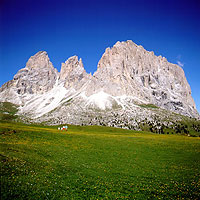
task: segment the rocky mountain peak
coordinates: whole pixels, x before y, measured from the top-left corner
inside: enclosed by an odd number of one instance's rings
[[[86,72],[83,65],[81,57],[79,60],[77,56],[73,56],[71,57],[63,63],[61,64],[60,79],[64,81],[65,83],[65,87],[68,88],[72,87],[76,89],[78,89],[88,80],[90,75],[86,73]]]
[[[99,62],[97,68],[97,72],[94,74],[96,77],[96,73],[98,73],[98,69],[101,68],[106,68],[112,66],[112,68],[114,67],[118,69],[119,68],[121,68],[121,64],[123,63],[116,63],[119,61],[118,59],[123,56],[125,59],[126,60],[130,59],[134,56],[138,50],[139,52],[141,47],[137,45],[133,42],[130,40],[129,40],[125,42],[119,42],[118,40],[114,46],[110,48],[111,47],[106,48],[105,52],[102,56],[102,57]]]
[[[147,51],[141,46],[136,44],[130,40],[123,42],[118,42],[112,47],[107,48],[101,58],[98,64],[97,69],[93,76],[85,71],[82,60],[75,56],[71,57],[61,64],[61,69],[60,73],[54,68],[46,52],[41,51],[30,57],[25,68],[19,70],[12,80],[4,84],[0,89],[0,101],[7,101],[23,105],[22,112],[33,112],[35,116],[41,116],[45,113],[47,113],[61,105],[59,112],[63,113],[62,118],[68,113],[67,119],[74,119],[75,115],[83,120],[87,118],[85,114],[82,116],[83,111],[86,113],[92,111],[87,109],[101,110],[106,117],[106,109],[110,110],[121,115],[122,111],[125,115],[129,112],[130,116],[139,110],[138,105],[143,104],[152,104],[163,109],[181,114],[198,118],[199,115],[195,108],[195,104],[191,95],[191,90],[184,73],[183,69],[176,65],[168,62],[167,59],[161,56],[156,56],[153,51]],[[51,118],[54,118],[54,114],[60,117],[60,114],[55,111]],[[142,116],[149,116],[145,114]]]
[[[30,58],[26,64],[26,68],[31,69],[36,69],[49,68],[53,69],[54,68],[51,62],[50,61],[50,60],[46,51],[39,51],[39,52],[32,56]]]
[[[6,84],[4,90],[9,90],[4,94],[5,96],[5,100],[10,101],[16,103],[14,98],[13,100],[12,98],[14,93],[16,93],[20,95],[29,94],[42,94],[52,89],[58,77],[58,73],[57,69],[55,69],[50,61],[50,60],[46,51],[40,51],[33,56],[32,55],[26,64],[26,67],[19,70],[12,81],[8,82],[10,84]],[[11,98],[12,100],[9,99]]]
[[[65,80],[69,78],[69,77],[73,75],[75,76],[79,76],[79,75],[84,73],[85,71],[82,61],[82,58],[78,59],[78,56],[73,56],[71,57],[63,63],[61,65],[60,78],[61,80]]]
[[[96,81],[93,85],[98,88],[99,84],[102,91],[114,96],[121,96],[123,95],[132,96],[142,101],[151,103],[169,110],[177,111],[178,110],[184,114],[185,110],[188,113],[195,109],[195,104],[191,96],[191,90],[184,73],[183,69],[176,65],[168,62],[167,59],[161,56],[156,56],[153,51],[150,52],[146,50],[141,46],[137,45],[131,41],[124,42],[118,42],[111,48],[107,48],[99,62],[97,70],[94,74]]]

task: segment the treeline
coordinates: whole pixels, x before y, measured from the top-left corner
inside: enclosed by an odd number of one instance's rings
[[[142,122],[140,125],[141,130],[145,131],[149,131],[153,133],[162,134],[181,134],[191,136],[200,136],[200,121],[196,121],[197,120],[193,121],[185,121],[187,122],[181,121],[177,122],[172,124],[173,125],[166,125],[162,123],[158,122]]]

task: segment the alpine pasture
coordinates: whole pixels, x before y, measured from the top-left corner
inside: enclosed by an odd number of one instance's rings
[[[0,147],[1,155],[1,199],[200,199],[200,137],[190,137],[179,135],[160,135],[147,132],[139,132],[113,128],[93,126],[69,126],[68,131],[59,131],[58,126],[24,125],[26,124],[2,121],[0,124],[1,143]]]

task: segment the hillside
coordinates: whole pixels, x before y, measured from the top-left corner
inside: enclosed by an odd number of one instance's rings
[[[61,64],[61,71],[59,72],[53,66],[46,51],[41,51],[30,57],[25,67],[19,70],[12,80],[4,84],[0,89],[0,101],[13,103],[19,106],[18,110],[18,114],[23,115],[31,122],[38,123],[44,122],[51,125],[69,123],[67,124],[88,125],[103,125],[115,127],[121,127],[131,129],[140,130],[141,123],[152,124],[158,129],[159,124],[170,128],[171,124],[176,123],[182,120],[182,116],[186,116],[190,118],[199,119],[199,115],[196,109],[195,103],[191,95],[191,90],[182,68],[175,64],[169,63],[165,57],[158,56],[129,40],[125,42],[118,42],[112,47],[107,48],[99,61],[96,72],[92,75],[87,73],[83,65],[82,59],[74,55]]]
[[[70,126],[67,132],[58,131],[56,126],[50,126],[28,125],[16,123],[1,122],[0,125],[1,185],[1,199],[110,199],[196,199],[200,199],[200,189],[199,185],[200,169],[200,142],[199,138],[176,135],[157,135],[146,132],[141,132],[112,128],[93,126]]]

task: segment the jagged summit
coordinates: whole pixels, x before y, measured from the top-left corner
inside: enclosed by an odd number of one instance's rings
[[[82,59],[77,56],[73,56],[67,59],[61,66],[61,71],[59,72],[53,66],[46,51],[41,51],[30,57],[25,67],[17,72],[13,80],[6,83],[0,88],[0,101],[7,101],[21,105],[21,113],[25,113],[34,118],[38,118],[46,120],[60,117],[64,123],[69,122],[79,124],[88,120],[88,116],[94,116],[90,113],[100,112],[100,115],[106,117],[110,111],[116,114],[125,113],[136,117],[134,113],[138,113],[136,118],[147,117],[153,113],[149,112],[144,113],[137,105],[144,104],[152,104],[166,110],[189,116],[198,118],[199,115],[196,109],[195,104],[191,95],[191,90],[182,68],[175,64],[169,63],[165,57],[154,55],[153,51],[146,51],[142,46],[135,44],[133,41],[129,40],[124,42],[117,42],[112,48],[107,48],[98,63],[97,70],[93,76],[87,73],[83,66]]]
[[[167,62],[166,58],[159,56],[155,56],[153,52],[146,51],[143,47],[137,45],[131,41],[125,42],[118,42],[111,48],[107,48],[99,62],[97,70],[94,74],[95,80],[91,87],[100,88],[105,92],[114,96],[121,96],[123,95],[132,96],[144,102],[154,104],[169,110],[177,111],[183,113],[191,113],[195,108],[195,104],[191,96],[191,90],[184,73],[183,69],[177,65]]]
[[[31,69],[38,68],[42,69],[43,68],[52,68],[52,69],[54,68],[51,62],[50,61],[50,60],[46,51],[39,51],[39,52],[35,54],[36,55],[30,57],[30,58],[26,64],[26,68]]]
[[[46,51],[40,51],[33,56],[32,55],[26,64],[25,68],[20,69],[11,81],[3,85],[1,91],[2,91],[1,96],[3,97],[4,101],[8,101],[19,104],[22,104],[24,101],[23,95],[30,94],[42,94],[52,89],[56,81],[58,74],[58,70],[53,67],[52,63],[51,63]],[[16,96],[16,98],[12,97]]]
[[[60,78],[63,80],[67,79],[70,75],[72,72],[73,74],[75,70],[79,75],[85,71],[82,61],[81,57],[78,61],[78,56],[73,56],[71,57],[63,63],[61,65]]]
[[[45,51],[40,51],[38,52],[34,55],[30,57],[36,57],[34,58],[38,57],[43,56],[48,56],[47,52]]]
[[[81,88],[89,79],[89,75],[90,76],[85,70],[83,65],[81,57],[79,60],[77,56],[73,56],[63,63],[62,62],[60,74],[59,77],[61,78],[59,79],[64,81],[64,84],[65,88],[73,88],[77,90]]]

